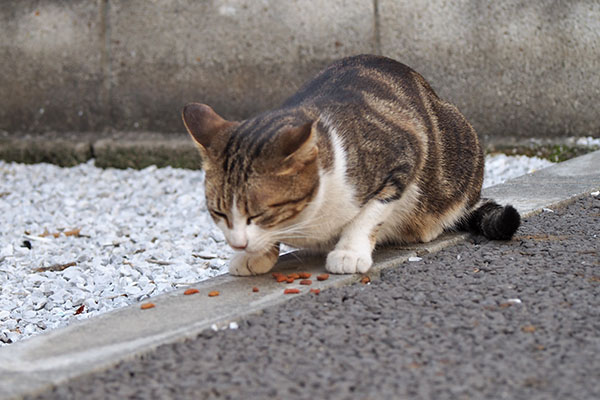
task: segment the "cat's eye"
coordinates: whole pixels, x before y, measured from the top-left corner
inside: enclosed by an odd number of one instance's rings
[[[259,213],[261,214],[252,215],[254,216],[249,216],[247,219],[247,225],[250,225],[252,221],[256,219],[257,218],[258,218],[264,214],[265,213]]]
[[[228,220],[226,214],[210,209],[209,208],[209,212],[215,216],[224,219],[226,221]]]

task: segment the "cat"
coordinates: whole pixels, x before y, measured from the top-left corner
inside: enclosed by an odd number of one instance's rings
[[[232,275],[253,275],[267,273],[278,260],[280,242],[293,247],[328,252],[325,268],[332,273],[366,273],[372,265],[372,252],[377,244],[429,242],[447,230],[468,230],[491,239],[509,240],[520,225],[520,214],[510,205],[504,206],[480,197],[483,176],[484,156],[475,131],[455,106],[439,98],[422,76],[404,64],[383,56],[359,55],[339,60],[320,72],[278,108],[240,122],[225,120],[207,105],[196,103],[186,104],[182,114],[186,128],[199,149],[205,172],[206,208],[235,252],[228,270]]]

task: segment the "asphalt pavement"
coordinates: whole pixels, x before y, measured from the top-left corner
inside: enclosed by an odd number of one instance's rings
[[[205,330],[193,338],[160,346],[154,350],[106,369],[56,385],[32,398],[43,399],[428,399],[600,399],[600,196],[587,195],[568,205],[525,218],[515,238],[509,242],[489,241],[477,236],[437,253],[424,255],[421,260],[382,270],[370,283],[328,288],[317,295],[302,295],[237,321],[237,329]]]

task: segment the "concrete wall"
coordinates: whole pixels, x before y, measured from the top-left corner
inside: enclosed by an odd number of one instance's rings
[[[421,0],[108,0],[3,0],[0,12],[0,132],[58,132],[147,131],[176,132],[184,130],[179,117],[182,104],[191,101],[204,101],[228,118],[243,118],[278,104],[318,70],[336,58],[359,53],[377,53],[396,58],[421,72],[441,96],[455,102],[483,136],[512,137],[585,135],[600,136],[600,119],[597,112],[600,96],[600,3],[596,0],[547,1]]]

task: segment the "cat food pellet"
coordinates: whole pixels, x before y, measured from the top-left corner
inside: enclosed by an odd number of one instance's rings
[[[298,273],[299,277],[303,279],[307,279],[311,277],[311,273],[301,272],[302,273]]]
[[[79,236],[80,234],[81,229],[72,229],[74,230],[65,231],[62,233],[66,236]]]
[[[536,331],[536,327],[532,325],[526,325],[521,328],[522,331],[526,333],[532,333]]]
[[[317,280],[322,281],[324,281],[328,279],[329,278],[329,274],[325,273],[323,274],[321,274],[317,276]]]
[[[155,306],[155,304],[153,303],[145,303],[140,306],[140,307],[142,310],[151,309],[149,308],[154,308]]]
[[[253,287],[252,290],[254,292],[259,292],[259,288],[257,287]]]
[[[299,282],[301,286],[302,285],[311,285],[312,283],[312,281],[308,279],[304,279]]]
[[[273,272],[272,275],[274,279],[276,279],[281,276],[282,276],[284,275],[278,272]]]
[[[310,289],[310,293],[313,293],[317,295],[320,293],[320,289]]]
[[[281,275],[276,278],[276,281],[280,283],[281,282],[283,282],[287,280],[288,278],[285,276]]]
[[[194,294],[199,292],[199,290],[194,288],[190,288],[190,289],[185,290],[184,295],[189,295]]]
[[[291,278],[295,280],[295,279],[299,279],[300,277],[301,276],[297,273],[292,273],[287,276],[289,280]]]
[[[291,289],[286,289],[284,290],[284,294],[296,294],[300,293],[300,290],[295,288],[289,288]]]
[[[361,283],[366,284],[370,283],[371,281],[369,276],[363,276],[361,280]]]
[[[286,279],[287,283],[292,283],[296,280],[292,277],[289,277]]]
[[[219,291],[212,291],[208,293],[209,298],[210,297],[214,297],[219,295],[220,294]]]

